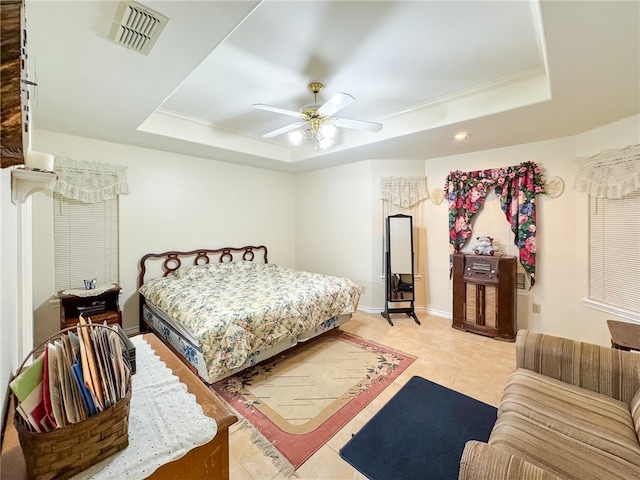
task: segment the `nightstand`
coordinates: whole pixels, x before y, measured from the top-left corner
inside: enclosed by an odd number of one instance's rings
[[[110,325],[115,324],[122,326],[122,315],[119,303],[119,295],[121,288],[117,284],[107,289],[101,288],[96,288],[94,294],[92,290],[66,290],[59,293],[60,303],[60,330],[77,325],[80,313],[82,313],[84,318],[90,318],[93,323],[102,324],[105,322]]]
[[[611,335],[611,339],[612,347],[615,348],[627,351],[640,351],[640,324],[631,323],[612,320],[607,320],[607,324]]]

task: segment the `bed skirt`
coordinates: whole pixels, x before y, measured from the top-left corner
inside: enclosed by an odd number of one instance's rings
[[[328,319],[315,327],[294,337],[286,339],[267,349],[252,352],[244,364],[215,378],[210,378],[207,370],[202,351],[196,340],[182,333],[180,328],[157,308],[151,308],[145,303],[142,310],[144,320],[181,354],[196,370],[199,376],[207,383],[211,384],[216,382],[274,356],[298,344],[313,338],[323,333],[338,327],[351,319],[352,315],[341,315]]]

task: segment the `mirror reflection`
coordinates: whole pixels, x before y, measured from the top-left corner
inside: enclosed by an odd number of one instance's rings
[[[413,277],[411,273],[400,274],[396,273],[391,273],[391,286],[392,300],[413,300]]]

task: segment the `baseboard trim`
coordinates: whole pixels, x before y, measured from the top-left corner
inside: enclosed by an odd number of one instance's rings
[[[426,312],[427,314],[436,316],[452,320],[452,312],[442,311],[434,309],[428,308],[427,307]]]
[[[414,309],[417,313],[422,313],[440,317],[448,319],[452,319],[452,313],[450,312],[442,311],[430,308],[419,306],[415,306]],[[359,305],[358,310],[365,313],[374,314],[378,314],[384,311],[384,308],[375,308]]]

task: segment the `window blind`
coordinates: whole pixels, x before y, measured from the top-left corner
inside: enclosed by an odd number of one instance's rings
[[[589,227],[590,231],[589,244],[589,299],[628,312],[637,318],[640,313],[640,250],[638,243],[640,236],[640,190],[618,199],[599,198],[589,197]]]
[[[55,285],[56,291],[72,288],[84,288],[84,280],[97,279],[97,284],[118,283],[118,197],[95,203],[85,203],[64,197],[54,192],[54,251]]]

